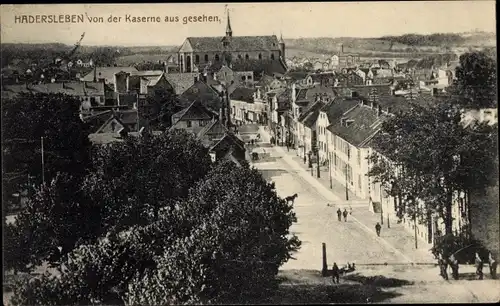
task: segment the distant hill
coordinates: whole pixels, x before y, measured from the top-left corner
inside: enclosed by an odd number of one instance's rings
[[[386,56],[402,57],[400,53],[408,53],[408,55],[419,56],[414,53],[422,53],[420,56],[425,56],[425,54],[440,53],[448,53],[455,47],[487,47],[496,46],[496,37],[495,33],[479,32],[465,32],[467,33],[449,34],[443,34],[441,33],[428,35],[408,34],[397,36],[387,36],[376,38],[356,38],[350,37],[330,38],[326,37],[314,38],[285,39],[287,48],[322,54],[328,54],[340,52],[342,47],[345,53],[358,53],[361,55],[374,56],[382,53]]]

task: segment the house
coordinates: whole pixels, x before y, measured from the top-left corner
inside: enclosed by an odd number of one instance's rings
[[[362,199],[369,199],[372,191],[370,179],[367,175],[369,169],[367,157],[371,154],[370,141],[380,130],[382,122],[387,119],[389,115],[383,111],[380,106],[374,107],[371,105],[366,105],[361,99],[361,102],[350,108],[336,118],[334,122],[326,128],[325,138],[329,140],[329,147],[334,150],[329,152],[330,162],[332,169],[331,173],[334,178],[345,185],[354,194]],[[352,105],[347,104],[344,109]]]
[[[94,106],[106,105],[106,102],[113,99],[113,94],[111,89],[102,82],[63,82],[59,83],[46,83],[31,85],[33,84],[15,85],[3,85],[1,93],[2,100],[14,97],[22,93],[43,93],[64,94],[77,97],[81,100],[82,104],[81,107],[83,111]]]
[[[180,95],[182,94],[189,88],[200,78],[199,73],[195,72],[197,73],[167,73],[166,72],[165,77],[170,84],[174,87],[174,90],[176,95]]]
[[[319,157],[321,162],[328,160],[334,160],[332,156],[328,156],[328,154],[333,154],[333,138],[328,136],[334,136],[326,129],[331,125],[340,120],[343,114],[359,104],[362,100],[355,98],[336,98],[328,102],[321,108],[318,119],[316,123],[316,129],[318,132],[318,139]]]
[[[299,150],[298,151],[299,155],[306,161],[306,156],[310,156],[310,152],[313,153],[316,148],[317,141],[317,137],[316,122],[319,116],[320,110],[324,106],[324,102],[320,99],[318,99],[305,109],[304,111],[300,116],[297,121],[297,142]]]
[[[246,151],[244,142],[227,129],[220,119],[215,118],[197,133],[197,137],[209,150],[213,163],[222,159],[229,159],[237,165],[240,165],[246,158]]]
[[[220,109],[224,107],[224,103],[223,94],[218,92],[213,88],[203,81],[198,79],[188,88],[179,96],[179,102],[185,107],[189,106],[192,102],[196,100],[200,100],[203,105],[208,108],[218,113]]]
[[[232,111],[232,116],[233,122],[267,124],[267,114],[268,110],[266,101],[262,99],[262,94],[259,88],[253,89],[242,87],[238,87],[230,95]]]
[[[192,104],[180,111],[172,115],[172,125],[170,129],[182,129],[190,132],[196,135],[209,123],[218,115],[204,106],[199,100],[195,100]]]
[[[122,72],[129,73],[139,71],[134,67],[129,67],[123,66],[125,67],[94,67],[94,69],[86,74],[83,78],[79,79],[82,81],[93,82],[104,80],[105,84],[114,86],[115,82],[115,74]]]
[[[177,53],[178,60],[181,72],[193,72],[195,65],[202,63],[215,62],[224,62],[229,52],[234,60],[246,61],[253,59],[258,61],[269,60],[278,61],[286,72],[285,55],[285,44],[282,38],[278,39],[275,35],[269,36],[233,36],[233,32],[231,27],[229,14],[228,13],[225,37],[187,37]],[[249,69],[242,69],[248,72]]]
[[[94,134],[107,133],[116,133],[123,129],[127,132],[137,132],[143,127],[148,127],[148,123],[145,119],[140,117],[137,109],[128,109],[126,110],[112,111],[109,117],[99,129]]]

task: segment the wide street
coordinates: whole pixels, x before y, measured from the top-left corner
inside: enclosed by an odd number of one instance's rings
[[[411,282],[412,285],[385,290],[397,292],[397,296],[385,301],[392,303],[440,302],[444,300],[456,302],[490,302],[499,300],[499,280],[474,281],[474,266],[461,266],[462,279],[458,281],[445,281],[439,275],[438,268],[432,265],[412,265],[411,263],[426,257],[413,254],[416,250],[404,250],[400,247],[389,242],[383,237],[377,237],[374,230],[356,219],[356,214],[366,213],[367,207],[360,204],[352,204],[354,214],[348,217],[347,222],[337,220],[336,211],[338,207],[349,207],[340,195],[336,195],[315,183],[315,178],[296,165],[296,161],[285,153],[286,149],[269,145],[269,136],[260,128],[261,141],[259,150],[265,150],[268,157],[252,163],[267,180],[274,182],[278,195],[284,198],[298,193],[294,206],[294,210],[297,216],[297,221],[290,230],[303,242],[300,250],[293,255],[295,259],[287,262],[281,268],[282,274],[289,272],[302,278],[311,270],[321,271],[322,265],[322,243],[326,244],[328,269],[335,262],[340,266],[353,262],[357,264],[356,274],[365,277],[383,277]],[[429,251],[420,248],[420,253]],[[431,263],[432,259],[425,262]]]
[[[297,217],[297,223],[292,226],[292,232],[296,234],[302,242],[301,249],[293,256],[297,259],[284,264],[283,269],[321,269],[322,263],[322,243],[326,243],[327,257],[329,267],[335,262],[342,265],[353,262],[357,264],[380,263],[403,263],[408,261],[403,255],[383,244],[373,231],[368,230],[348,216],[347,222],[337,220],[336,208],[326,205],[333,202],[321,195],[313,186],[303,179],[299,173],[291,168],[275,148],[265,148],[271,152],[271,158],[267,161],[258,162],[253,165],[261,171],[264,177],[275,182],[277,192],[282,198],[298,193],[294,206]]]

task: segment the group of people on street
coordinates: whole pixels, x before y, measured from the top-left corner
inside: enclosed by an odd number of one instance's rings
[[[452,271],[452,275],[453,279],[458,280],[459,278],[459,264],[455,254],[450,255],[452,256],[447,257],[440,253],[438,259],[438,264],[440,268],[440,275],[446,280],[448,280],[448,275],[447,271],[449,266]],[[475,254],[475,265],[477,278],[481,281],[484,277],[483,268],[484,267],[484,263],[477,251]],[[489,251],[488,262],[492,279],[496,279],[497,262],[490,251]]]
[[[347,209],[344,209],[343,213],[340,208],[337,211],[338,221],[342,222],[342,215],[344,219],[344,222],[347,222],[347,217],[349,213],[348,214]],[[351,215],[352,213],[352,208],[351,210]]]

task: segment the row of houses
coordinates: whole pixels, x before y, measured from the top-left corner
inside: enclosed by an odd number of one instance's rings
[[[398,222],[396,212],[400,202],[386,193],[380,184],[375,182],[367,175],[371,167],[368,157],[373,153],[372,142],[379,131],[383,122],[398,112],[408,110],[410,100],[425,106],[436,102],[432,92],[407,90],[415,87],[412,78],[393,78],[382,84],[369,84],[353,81],[342,84],[338,82],[340,74],[330,73],[319,73],[311,74],[287,73],[283,76],[272,77],[254,87],[252,99],[241,101],[230,100],[237,119],[245,121],[253,117],[248,116],[257,109],[263,114],[267,112],[268,126],[278,144],[287,145],[296,149],[296,154],[306,161],[311,159],[325,166],[332,177],[361,199],[367,201],[370,212],[382,213],[393,222]],[[458,231],[463,225],[468,223],[483,224],[472,227],[477,237],[484,237],[485,225],[478,220],[482,218],[492,224],[491,212],[464,212],[463,194],[457,195],[453,213],[454,218],[453,229]],[[439,232],[444,232],[443,224],[434,216],[425,224],[416,223],[412,220],[406,219],[401,220],[405,227],[412,232],[416,232],[422,242],[431,245]],[[479,120],[497,124],[497,109],[464,112],[464,122]],[[451,82],[453,76],[446,72],[434,73],[434,79]],[[498,239],[490,237],[486,244],[498,249]],[[494,216],[498,216],[498,208],[493,210]],[[477,196],[476,202],[484,200]],[[488,194],[495,193],[493,188]],[[488,229],[489,237],[492,231]]]

